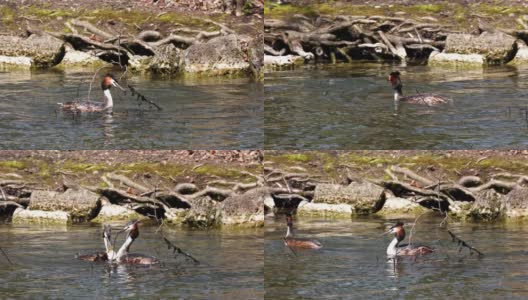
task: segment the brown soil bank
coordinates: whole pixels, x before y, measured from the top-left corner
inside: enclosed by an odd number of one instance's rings
[[[154,219],[176,225],[204,228],[227,226],[259,227],[263,225],[263,201],[268,195],[261,177],[262,152],[258,151],[53,151],[0,151],[0,216],[15,223],[40,223],[105,222],[132,219]]]
[[[214,76],[219,75],[243,75],[259,77],[262,58],[262,2],[253,0],[227,1],[123,1],[119,0],[93,1],[34,1],[0,2],[2,45],[0,49],[0,66],[7,68],[27,68],[40,69],[54,67],[95,67],[107,63],[119,65],[131,71],[172,75]]]
[[[528,151],[338,151],[316,152],[265,151],[264,178],[271,192],[273,200],[265,203],[266,212],[270,213],[283,210],[296,210],[298,214],[335,216],[370,215],[398,215],[415,214],[429,211],[458,218],[479,221],[519,220],[528,218]]]
[[[289,1],[287,5],[267,1],[265,9],[265,64],[272,66],[291,65],[302,61],[348,62],[352,60],[363,59],[383,61],[390,60],[394,61],[457,65],[480,67],[484,65],[501,64],[512,62],[523,63],[527,61],[526,43],[528,39],[528,5],[522,1],[365,1]]]

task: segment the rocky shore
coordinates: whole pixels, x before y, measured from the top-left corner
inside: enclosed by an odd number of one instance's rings
[[[1,151],[0,156],[0,217],[9,222],[20,224],[64,224],[94,222],[98,223],[136,219],[149,219],[175,226],[183,226],[195,228],[240,227],[261,227],[264,223],[263,205],[265,197],[270,197],[261,178],[261,153],[257,151],[78,151],[68,152],[46,151]],[[100,158],[90,160],[89,156]]]
[[[5,31],[0,37],[0,67],[5,70],[19,69],[88,68],[96,69],[106,65],[116,65],[127,71],[138,73],[158,74],[170,76],[250,76],[258,79],[262,78],[262,3],[257,1],[248,2],[244,1],[230,9],[221,10],[218,6],[212,5],[203,10],[198,8],[190,9],[181,2],[169,1],[174,5],[139,5],[140,1],[109,1],[108,5],[116,8],[92,9],[89,1],[68,4],[57,1],[46,3],[39,1],[25,1],[21,4],[10,3],[0,4],[0,12],[3,16],[1,23]]]
[[[528,153],[519,151],[443,151],[439,152],[417,151],[344,151],[322,152],[295,152],[265,151],[264,179],[268,184],[273,201],[264,202],[266,214],[271,214],[294,210],[299,215],[335,217],[345,217],[373,215],[393,217],[412,216],[426,212],[430,212],[463,220],[488,222],[528,219],[528,202],[526,198],[528,191]]]
[[[332,5],[325,3],[315,3],[307,4],[302,1],[293,1],[287,4],[268,2],[265,11],[264,62],[267,69],[291,68],[304,63],[334,63],[366,60],[395,62],[403,65],[409,63],[449,66],[460,68],[481,68],[488,65],[517,64],[527,63],[528,21],[528,7],[520,3],[497,3],[491,4],[484,1],[419,1],[411,3],[402,3],[391,1],[377,1],[370,5],[356,1],[339,2]]]

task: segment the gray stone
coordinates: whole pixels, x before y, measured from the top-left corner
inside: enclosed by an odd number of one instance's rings
[[[466,217],[470,219],[482,221],[494,221],[499,219],[503,217],[504,213],[503,207],[504,195],[498,193],[492,189],[476,192],[476,200],[466,213]]]
[[[503,203],[506,215],[513,218],[519,218],[528,217],[528,188],[519,187],[512,190],[506,195]]]
[[[446,53],[469,54],[479,54],[484,56],[487,64],[504,64],[513,59],[517,50],[516,38],[499,31],[494,32],[484,32],[478,36],[469,34],[449,34],[446,41],[446,45],[444,50]]]
[[[301,201],[298,206],[297,210],[297,214],[301,216],[311,216],[334,217],[341,217],[350,218],[353,212],[352,206],[348,204],[337,204],[315,203],[305,201]]]
[[[17,208],[14,213],[12,217],[12,224],[54,224],[65,225],[71,222],[71,216],[68,212],[62,211],[53,211],[31,210],[27,209]]]
[[[64,42],[54,37],[47,35],[38,35],[34,34],[26,39],[20,37],[10,36],[0,36],[0,56],[17,57],[31,57],[31,67],[39,69],[50,68],[60,63],[65,54]],[[10,63],[23,62],[25,66],[28,59],[18,60],[10,61]]]
[[[74,190],[76,189],[68,189],[66,192],[62,193],[51,191],[41,191],[37,190],[32,192],[30,199],[29,209],[35,210],[54,211],[58,210],[62,211],[66,211],[70,213],[73,221],[78,222],[87,221],[95,217],[101,206],[100,195],[84,189]]]
[[[384,188],[369,182],[353,182],[347,186],[332,184],[318,184],[315,190],[313,201],[315,203],[338,204],[349,204],[353,207],[353,212],[357,214],[368,214],[377,212],[382,208],[385,200]]]
[[[121,220],[144,220],[149,218],[137,213],[133,210],[119,205],[113,204],[107,204],[103,205],[99,213],[95,219],[91,220],[93,222],[103,222]]]
[[[197,43],[192,45],[184,51],[184,60],[183,64],[185,73],[205,73],[208,75],[213,75],[236,74],[249,71],[250,65],[247,61],[245,55],[241,49],[240,43],[236,35],[232,34],[214,38],[204,43]]]
[[[428,65],[433,66],[452,66],[475,67],[482,67],[485,63],[485,56],[478,54],[469,54],[447,53],[442,53],[434,51],[430,55],[428,62]]]
[[[267,198],[271,198],[268,188],[258,188],[247,191],[243,194],[236,194],[225,199],[222,203],[222,225],[240,225],[254,227],[260,227],[264,225],[264,200]]]

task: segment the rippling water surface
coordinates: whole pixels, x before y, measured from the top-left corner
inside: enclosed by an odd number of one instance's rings
[[[200,148],[219,149],[252,149],[261,148],[263,143],[262,116],[263,105],[261,84],[253,83],[246,79],[213,78],[200,80],[160,79],[136,76],[129,76],[129,81],[123,80],[121,85],[131,84],[147,97],[163,107],[163,111],[151,110],[145,105],[139,107],[135,97],[112,88],[114,103],[114,114],[110,116],[96,113],[74,116],[60,112],[56,103],[86,97],[94,72],[22,72],[0,73],[0,148],[7,149],[158,149],[196,149]],[[93,84],[91,98],[97,101],[102,99],[99,77]]]
[[[0,225],[0,246],[15,265],[9,265],[4,256],[0,254],[0,299],[15,298],[39,299],[46,298],[77,299],[85,297],[96,299],[262,299],[264,294],[263,277],[263,230],[225,231],[164,231],[167,237],[184,250],[189,252],[203,263],[196,265],[180,256],[174,258],[171,251],[167,250],[166,244],[155,234],[155,227],[142,227],[139,238],[132,246],[132,252],[157,256],[162,262],[162,267],[121,267],[111,268],[104,264],[81,261],[74,258],[75,253],[91,253],[105,250],[101,237],[102,232],[100,227],[81,226],[63,227],[29,227]]]
[[[528,131],[528,68],[511,66],[493,67],[476,70],[414,66],[403,67],[368,63],[334,65],[322,65],[289,71],[267,73],[265,83],[265,149],[467,149],[526,148]],[[407,95],[429,92],[442,94],[453,99],[452,105],[432,108],[414,105],[401,105],[395,110],[392,88],[387,81],[388,73],[397,69],[401,71],[404,85],[403,92]]]
[[[297,235],[318,239],[324,246],[321,250],[297,251],[297,257],[283,244],[282,238],[285,226],[283,218],[266,220],[265,265],[264,273],[267,298],[272,299],[491,299],[527,299],[528,293],[528,224],[493,225],[449,223],[448,227],[459,237],[486,254],[480,259],[468,254],[467,250],[458,251],[457,245],[453,243],[444,228],[438,226],[442,219],[427,219],[424,215],[416,226],[413,241],[435,247],[436,253],[416,260],[403,259],[396,264],[386,261],[385,250],[392,238],[380,235],[394,222],[378,219],[368,219],[348,220],[302,219],[295,224]]]

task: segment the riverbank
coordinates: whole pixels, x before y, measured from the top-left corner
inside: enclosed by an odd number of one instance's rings
[[[263,200],[266,195],[260,180],[261,166],[261,152],[256,151],[50,151],[0,151],[0,184],[2,195],[0,202],[0,215],[10,222],[21,224],[63,224],[93,222],[99,223],[135,219],[151,219],[169,224],[194,228],[210,228],[239,226],[244,227],[262,227],[264,223]]]
[[[155,74],[170,76],[248,76],[261,79],[262,53],[262,4],[258,1],[239,1],[242,5],[232,7],[220,5],[213,5],[213,1],[203,1],[202,5],[196,5],[188,1],[165,1],[161,3],[147,3],[143,1],[105,1],[101,2],[81,1],[66,3],[59,1],[35,1],[22,4],[0,3],[3,31],[0,37],[0,65],[4,70],[17,69],[32,69],[98,67],[108,64],[118,65],[131,72]]]
[[[528,172],[528,151],[500,151],[491,150],[487,151],[327,151],[323,152],[279,151],[265,151],[264,175],[274,201],[265,202],[265,212],[271,214],[294,210],[299,215],[334,217],[344,217],[372,215],[390,217],[411,217],[430,212],[437,215],[451,217],[462,220],[489,222],[509,220],[525,220],[528,215],[528,203],[525,196],[528,190],[525,185]]]
[[[453,65],[466,68],[481,68],[486,65],[527,63],[528,8],[524,2],[488,1],[416,1],[411,4],[406,1],[371,1],[367,3],[356,1],[319,2],[291,1],[287,4],[279,4],[275,2],[267,2],[265,8],[265,63],[268,69],[291,68],[298,64],[309,62],[336,63],[367,59],[367,60],[436,65]]]

